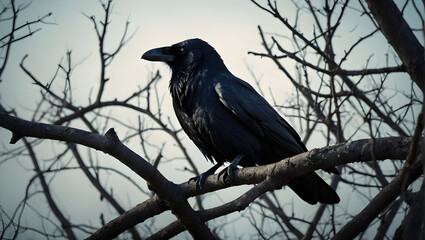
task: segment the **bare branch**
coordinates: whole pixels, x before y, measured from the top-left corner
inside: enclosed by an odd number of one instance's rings
[[[42,172],[38,164],[38,162],[35,154],[31,146],[25,138],[24,137],[23,141],[25,145],[29,152],[29,154],[32,160],[34,167],[42,186],[44,194],[50,207],[55,215],[61,223],[62,228],[65,230],[67,238],[72,240],[76,239],[76,237],[72,229],[72,225],[71,224],[68,220],[63,214],[53,199],[53,198],[50,192],[50,189],[47,182],[44,177]]]

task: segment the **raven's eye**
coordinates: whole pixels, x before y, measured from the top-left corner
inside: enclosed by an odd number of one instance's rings
[[[180,47],[179,50],[178,49],[180,55],[184,55],[186,52],[186,48],[184,47]]]

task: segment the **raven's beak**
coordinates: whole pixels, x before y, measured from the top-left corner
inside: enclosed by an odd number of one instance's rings
[[[172,52],[170,47],[161,47],[163,48],[158,48],[152,49],[144,53],[141,58],[150,61],[157,61],[170,62],[174,61],[175,57],[172,53]]]

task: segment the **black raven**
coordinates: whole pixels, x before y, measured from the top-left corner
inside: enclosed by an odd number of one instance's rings
[[[169,86],[173,101],[175,113],[183,129],[205,156],[212,161],[216,160],[217,164],[201,176],[201,185],[207,175],[212,174],[226,161],[230,162],[235,159],[233,165],[239,165],[243,167],[269,164],[294,155],[307,151],[307,149],[294,129],[275,111],[271,105],[246,82],[236,77],[227,69],[220,56],[211,45],[200,39],[189,39],[168,47],[156,48],[143,53],[142,58],[151,61],[161,61],[167,63],[173,71]],[[287,185],[305,201],[311,204],[321,203],[334,204],[341,200],[333,189],[315,173],[313,172],[294,179]],[[336,168],[330,168],[325,171],[337,172]]]

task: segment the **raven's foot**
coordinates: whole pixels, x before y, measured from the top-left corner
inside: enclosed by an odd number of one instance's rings
[[[237,167],[240,161],[243,157],[244,155],[241,154],[236,156],[229,166],[225,168],[218,173],[218,178],[219,180],[222,175],[224,183],[227,175],[232,185],[235,181],[237,176],[236,171],[239,168]]]
[[[188,184],[191,181],[195,181],[196,183],[196,189],[201,189],[204,184],[207,177],[215,173],[215,172],[221,165],[222,164],[217,164],[205,172],[195,177],[190,178],[188,181]]]

